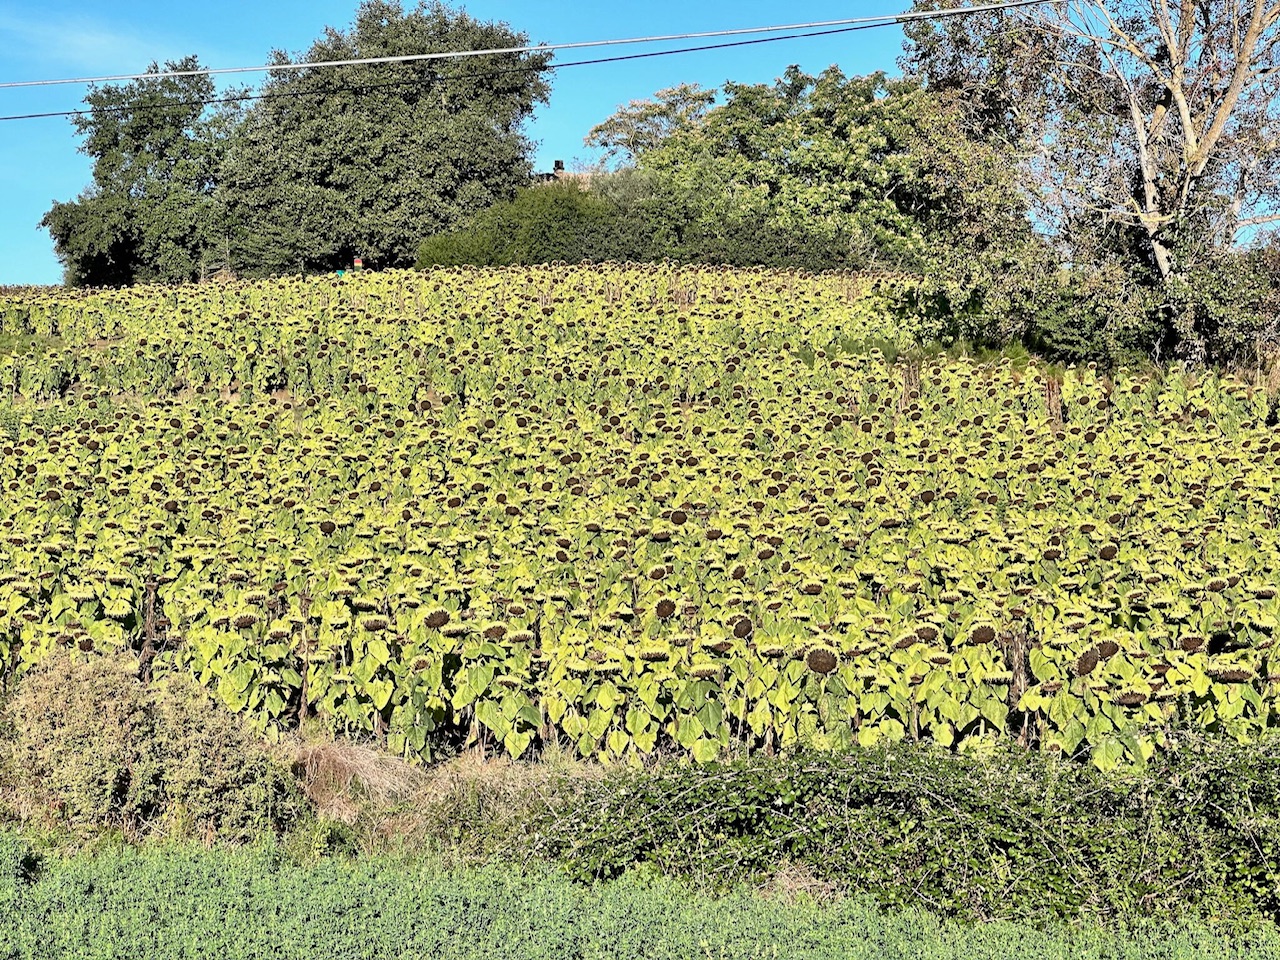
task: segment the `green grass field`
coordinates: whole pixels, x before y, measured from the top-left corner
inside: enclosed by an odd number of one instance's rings
[[[696,895],[669,881],[631,879],[590,887],[572,884],[541,869],[525,872],[507,867],[451,872],[368,863],[295,867],[265,852],[222,853],[178,848],[142,854],[126,851],[45,862],[35,881],[0,878],[0,957],[13,960],[139,958],[150,960],[302,960],[319,956],[342,960],[395,957],[416,960],[728,960],[1141,960],[1263,960],[1280,956],[1280,936],[1265,932],[1231,940],[1204,929],[1151,925],[1109,932],[1059,926],[1043,931],[1008,923],[972,926],[938,922],[921,913],[883,914],[850,900],[827,905],[804,899],[788,902],[745,893],[715,899]]]

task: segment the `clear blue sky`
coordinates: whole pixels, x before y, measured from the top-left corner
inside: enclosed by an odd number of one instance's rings
[[[275,47],[299,54],[327,26],[348,27],[359,0],[225,0],[220,4],[140,0],[115,4],[74,0],[48,0],[41,4],[0,0],[0,81],[137,72],[149,64],[196,54],[207,67],[259,65]],[[686,80],[716,87],[726,81],[771,82],[792,62],[813,73],[836,63],[848,74],[895,70],[903,36],[896,27],[566,70],[554,74],[550,103],[539,110],[528,131],[538,144],[537,167],[548,170],[554,159],[591,158],[582,141],[588,129],[624,102]],[[809,0],[791,5],[752,0],[649,0],[643,3],[474,0],[463,5],[476,18],[505,21],[537,42],[549,43],[747,27],[884,14],[908,9],[911,0]],[[0,284],[61,282],[61,271],[48,236],[36,225],[54,200],[72,200],[89,182],[89,160],[77,151],[78,141],[68,118],[0,122]],[[0,91],[0,115],[75,109],[84,90],[70,86]],[[561,53],[560,61],[640,50],[635,47],[606,51]]]

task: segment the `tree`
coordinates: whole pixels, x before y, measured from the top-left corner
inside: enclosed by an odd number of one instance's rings
[[[216,169],[234,126],[232,110],[210,111],[204,102],[214,97],[213,83],[206,75],[140,80],[127,84],[94,87],[85,98],[89,113],[72,117],[77,133],[84,137],[80,150],[93,158],[92,183],[76,201],[56,202],[40,222],[50,232],[69,285],[119,285],[142,281],[175,282],[197,278],[208,266]],[[165,64],[164,71],[187,71],[200,69],[195,56]],[[160,72],[154,62],[146,72]]]
[[[1036,229],[1024,153],[1037,112],[1029,79],[1021,93],[1010,69],[988,87],[977,87],[957,68],[973,66],[965,47],[955,45],[954,88],[883,76],[847,77],[834,67],[815,77],[791,67],[774,85],[725,84],[719,104],[664,130],[636,154],[637,168],[592,179],[592,192],[627,198],[619,229],[642,221],[663,255],[687,261],[820,269],[902,270],[920,277],[904,310],[929,314],[931,337],[995,345],[1022,339],[1058,359],[1127,362],[1148,352],[1160,333],[1152,318],[1153,294],[1120,267],[1121,253],[1077,271]],[[1239,331],[1238,318],[1215,307],[1218,329]],[[1009,63],[1021,42],[1000,32]],[[647,115],[642,104],[633,103],[613,119]],[[1108,241],[1120,252],[1129,240],[1114,236]]]
[[[226,212],[226,229],[236,271],[251,274],[337,268],[357,256],[381,266],[412,266],[422,239],[448,230],[497,201],[510,198],[529,179],[531,146],[521,126],[550,89],[542,76],[550,55],[540,52],[277,72],[264,86],[264,98],[254,105],[222,171],[220,193]],[[330,29],[307,52],[301,63],[528,45],[528,38],[501,23],[484,23],[436,2],[421,4],[407,14],[398,2],[368,0],[361,5],[349,31]],[[275,63],[292,62],[278,51]]]
[[[1152,351],[1175,349],[1190,361],[1204,361],[1210,348],[1203,307],[1192,296],[1198,274],[1219,262],[1224,251],[1280,218],[1280,0],[1063,0],[1052,5],[911,25],[905,66],[925,79],[932,90],[960,92],[976,120],[998,127],[1023,145],[1027,189],[1038,200],[1037,219],[1075,263],[1119,257],[1162,292],[1163,335]],[[927,6],[959,6],[959,0],[930,1]]]
[[[619,160],[624,164],[633,164],[641,154],[657,148],[674,133],[695,128],[715,102],[717,91],[704,89],[700,85],[685,83],[674,87],[659,90],[652,99],[635,99],[625,106],[620,106],[614,114],[590,130],[584,141],[586,145],[603,150],[606,160]]]
[[[938,248],[950,246],[974,254],[1030,238],[1023,199],[1018,195],[998,146],[968,134],[959,115],[912,83],[888,79],[882,74],[850,78],[834,67],[812,77],[791,66],[774,85],[725,84],[725,102],[707,111],[697,122],[681,126],[638,157],[641,168],[659,173],[670,185],[677,206],[687,207],[694,231],[705,238],[719,231],[773,241],[783,264],[819,251],[830,266],[919,268],[933,262]]]

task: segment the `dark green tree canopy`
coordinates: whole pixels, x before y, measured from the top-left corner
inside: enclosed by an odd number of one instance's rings
[[[73,202],[55,202],[40,224],[49,230],[69,283],[77,285],[114,285],[153,280],[175,282],[197,278],[205,268],[212,231],[213,194],[219,165],[233,124],[228,110],[211,112],[204,102],[214,97],[213,82],[206,76],[161,78],[93,88],[85,99],[89,112],[72,118],[77,132],[84,138],[80,150],[93,158],[93,183]],[[165,71],[195,70],[200,68],[195,56],[165,63]],[[147,73],[160,72],[157,63],[150,64]]]
[[[358,255],[379,266],[411,266],[421,240],[512,194],[529,180],[531,146],[521,129],[536,104],[546,99],[549,88],[541,73],[549,54],[505,54],[480,57],[281,72],[266,83],[264,98],[253,105],[221,175],[227,228],[235,270],[251,274],[340,267]],[[349,31],[330,30],[307,51],[301,63],[527,45],[528,37],[500,23],[485,23],[433,1],[407,12],[396,2],[373,0],[362,4]],[[285,54],[277,53],[276,62],[289,62]]]
[[[618,210],[611,203],[570,181],[523,189],[513,200],[499,202],[476,216],[466,228],[426,239],[419,251],[418,266],[539,264],[555,261],[578,262],[585,260],[628,259],[631,252],[620,243]]]
[[[71,285],[193,280],[224,267],[246,276],[334,269],[361,255],[370,266],[412,266],[420,241],[513,194],[529,181],[531,144],[522,132],[525,119],[550,90],[543,76],[550,54],[532,53],[283,71],[272,76],[253,99],[238,91],[218,95],[209,77],[173,77],[95,88],[86,99],[90,112],[74,120],[84,151],[94,159],[93,182],[76,201],[55,204],[44,218]],[[366,0],[348,30],[327,29],[297,63],[524,46],[529,39],[502,23],[485,23],[439,2],[422,3],[407,12],[397,1]],[[252,106],[210,109],[205,102],[229,97]],[[166,64],[167,71],[197,69],[196,57]],[[274,63],[292,63],[286,53],[275,52]]]

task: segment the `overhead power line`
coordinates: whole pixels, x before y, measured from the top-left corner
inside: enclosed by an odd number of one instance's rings
[[[689,33],[473,50],[443,51],[430,53],[311,62],[270,64],[250,66],[111,75],[107,76],[0,82],[0,89],[9,89],[61,85],[73,85],[243,73],[308,70],[346,66],[456,59],[492,55],[534,53],[608,46],[708,39],[756,34],[814,30],[837,27],[883,25],[929,19],[938,19],[1041,5],[1056,0],[1012,0],[1012,1],[939,10],[908,11],[903,13],[792,24]]]
[[[212,98],[179,100],[156,103],[85,108],[0,117],[0,121],[23,120],[89,115],[95,113],[117,113],[171,109],[189,106],[217,105],[250,101],[283,99],[310,96],[323,96],[343,92],[357,92],[407,86],[429,82],[445,82],[487,78],[522,73],[553,71],[573,67],[598,65],[633,60],[739,47],[786,40],[856,32],[891,25],[886,23],[875,23],[834,29],[697,46],[535,66],[525,65],[495,70],[452,74],[433,74],[425,78],[419,76],[381,83],[337,84],[311,89],[252,94],[235,94]]]
[[[453,74],[433,74],[427,78],[415,77],[381,83],[337,84],[312,89],[252,94],[234,94],[215,98],[193,99],[157,103],[86,108],[8,116],[0,116],[0,122],[88,115],[96,112],[117,113],[172,109],[187,106],[218,105],[250,101],[284,99],[308,96],[325,96],[342,92],[358,92],[406,86],[430,82],[446,82],[486,78],[521,73],[554,71],[561,69],[748,46],[780,41],[850,33],[892,26],[894,21],[883,21],[823,30],[680,48],[542,65],[524,65],[495,70]],[[1052,0],[1034,0],[1043,3]]]

